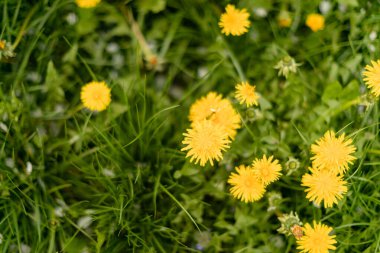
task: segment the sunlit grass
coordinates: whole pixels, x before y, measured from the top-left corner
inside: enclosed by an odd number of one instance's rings
[[[235,5],[250,12],[251,26],[247,34],[239,37],[224,36],[217,25],[227,2],[161,0],[152,5],[149,0],[108,2],[104,1],[92,9],[79,9],[73,1],[9,1],[0,1],[1,25],[0,39],[12,42],[16,56],[0,61],[0,228],[2,252],[252,252],[296,252],[296,240],[276,232],[280,225],[278,215],[295,210],[304,224],[317,220],[333,228],[337,242],[337,252],[380,252],[379,217],[380,208],[379,135],[379,102],[367,93],[361,74],[365,65],[379,57],[379,4],[360,1],[332,1],[323,30],[313,33],[305,24],[306,14],[320,12],[319,1],[288,1],[288,6],[282,5],[283,1],[238,1]],[[230,148],[219,163],[202,167],[190,163],[182,149],[183,132],[191,126],[188,117],[191,104],[211,91],[218,92],[230,100],[242,119],[242,126]],[[307,200],[300,180],[310,166],[311,146],[329,129],[352,138],[357,159],[345,175],[348,192],[333,208],[317,207]],[[251,165],[253,158],[273,154],[283,167],[281,179],[267,187],[267,193],[278,192],[283,197],[275,209],[269,210],[268,193],[260,201],[246,204],[231,197],[227,180],[234,168],[241,164]],[[84,108],[80,99],[81,86],[93,80],[105,81],[111,90],[112,102],[104,112],[92,112]],[[235,85],[244,81],[254,84],[259,95],[258,106],[247,108],[235,99]],[[273,67],[286,56],[292,56],[300,65],[286,79]],[[288,9],[293,21],[289,28],[279,27],[276,17],[283,7]],[[299,168],[289,174],[286,165],[291,156],[299,162]]]

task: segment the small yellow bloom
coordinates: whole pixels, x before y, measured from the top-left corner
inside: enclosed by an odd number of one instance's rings
[[[0,62],[4,57],[4,59],[8,59],[14,57],[15,57],[14,49],[12,45],[8,42],[4,40],[0,40]]]
[[[222,159],[222,151],[226,150],[229,146],[230,140],[228,139],[228,135],[220,125],[215,125],[212,121],[206,120],[202,120],[204,121],[195,122],[192,129],[187,129],[187,133],[184,133],[185,138],[182,143],[188,145],[180,150],[183,151],[188,151],[186,157],[191,157],[190,162],[195,160],[195,164],[200,163],[201,166],[205,166],[208,160],[212,166],[214,165],[213,160],[218,161]]]
[[[230,191],[233,196],[234,197],[241,200],[245,202],[253,202],[258,200],[262,198],[262,197],[265,192],[265,187],[263,183],[258,179],[252,168],[244,166],[245,165],[241,165],[235,168],[238,173],[231,173],[231,174],[227,182],[233,186]]]
[[[254,105],[258,105],[258,100],[259,96],[256,94],[255,89],[256,88],[255,86],[251,86],[248,82],[242,82],[241,84],[237,84],[235,88],[236,89],[235,96],[238,101],[239,99],[240,104],[244,104],[245,103],[248,107]]]
[[[90,8],[94,7],[98,4],[99,4],[101,0],[75,0],[77,5],[82,8]]]
[[[278,180],[281,175],[281,166],[278,162],[278,160],[272,160],[275,158],[271,155],[268,159],[265,154],[262,159],[256,159],[253,161],[252,168],[254,172],[257,176],[258,178],[265,186],[273,182]]]
[[[338,203],[338,200],[342,199],[347,190],[346,182],[342,178],[343,176],[336,175],[326,170],[320,170],[313,168],[309,168],[313,174],[307,174],[303,175],[302,180],[302,186],[309,187],[304,191],[308,193],[307,194],[306,198],[314,202],[319,205],[323,200],[325,208],[332,207],[334,203]]]
[[[219,25],[222,29],[222,34],[223,32],[226,36],[227,35],[239,36],[247,32],[250,25],[249,16],[250,16],[246,9],[236,9],[234,5],[229,4],[225,7],[226,12],[222,14],[220,20]]]
[[[301,250],[301,253],[329,253],[329,250],[334,250],[337,248],[333,245],[337,243],[334,235],[330,235],[333,229],[326,225],[313,221],[313,227],[308,223],[304,226],[303,230],[304,234],[301,238],[296,241],[298,245],[297,249]]]
[[[0,50],[3,50],[5,48],[6,44],[7,43],[3,40],[0,40]]]
[[[278,21],[279,26],[282,27],[287,28],[285,27],[290,27],[292,21],[291,18],[279,18]]]
[[[378,61],[371,61],[372,66],[368,65],[364,68],[367,70],[363,73],[364,79],[364,81],[369,89],[371,89],[371,93],[376,97],[380,97],[380,60],[376,60]]]
[[[191,106],[189,115],[189,119],[192,123],[192,127],[195,122],[202,121],[206,119],[212,121],[216,125],[220,125],[232,140],[236,134],[236,130],[240,128],[240,124],[241,120],[239,114],[236,112],[231,103],[228,99],[223,99],[222,96],[214,92],[209,92],[206,96],[199,99]]]
[[[324,28],[324,24],[325,20],[323,16],[319,14],[313,13],[308,15],[306,21],[306,25],[314,32],[318,31],[319,30],[323,30]]]
[[[285,11],[281,11],[277,19],[278,23],[279,26],[282,27],[287,28],[285,27],[290,27],[290,26],[292,22],[292,20],[289,14],[289,12]]]
[[[335,174],[341,174],[348,170],[348,165],[353,163],[356,158],[352,155],[356,150],[355,146],[352,145],[352,139],[346,139],[344,133],[337,138],[336,139],[334,131],[327,131],[323,137],[316,141],[316,144],[311,145],[311,151],[314,155],[311,159],[313,162],[313,166],[319,169],[326,169],[331,171]]]
[[[81,90],[81,100],[84,106],[90,110],[95,111],[102,111],[106,109],[110,103],[111,101],[111,93],[110,89],[106,84],[105,82],[99,82],[93,81],[83,86]]]
[[[303,231],[302,227],[298,225],[295,225],[291,227],[291,230],[293,235],[296,239],[300,239],[303,235]]]

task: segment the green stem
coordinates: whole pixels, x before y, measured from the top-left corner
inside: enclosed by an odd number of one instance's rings
[[[197,230],[201,232],[201,231],[193,217],[191,215],[179,201],[164,187],[160,184],[160,187],[163,191],[164,192],[181,208],[189,218],[195,226],[197,229]]]
[[[30,11],[28,14],[21,27],[14,43],[12,46],[13,50],[15,50],[20,42],[24,34],[27,29],[28,23],[29,25],[30,20],[34,14],[37,10],[37,6],[39,5],[35,5]]]
[[[146,59],[146,60],[150,61],[152,59],[156,57],[156,55],[152,52],[147,43],[143,34],[142,33],[140,28],[138,24],[135,20],[134,18],[131,10],[126,8],[125,5],[121,4],[122,5],[119,5],[120,10],[125,18],[128,24],[130,25],[132,32],[139,44]]]
[[[227,54],[235,68],[242,82],[245,82],[246,80],[246,78],[240,64],[232,51],[229,47],[227,43],[223,40],[223,44],[224,44],[226,51],[227,49]]]

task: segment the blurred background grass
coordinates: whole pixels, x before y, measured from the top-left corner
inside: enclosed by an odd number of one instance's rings
[[[94,9],[80,9],[71,1],[38,1],[4,0],[0,2],[1,18],[1,39],[17,44],[15,58],[0,63],[0,136],[1,140],[0,171],[0,227],[2,252],[250,252],[295,252],[295,240],[279,234],[278,214],[296,210],[303,222],[320,220],[334,228],[338,242],[337,252],[380,253],[380,187],[379,156],[380,152],[378,103],[362,98],[366,91],[361,75],[364,65],[379,57],[380,2],[376,1],[346,0],[329,1],[273,0],[241,1],[169,0],[103,1]],[[233,100],[245,123],[229,151],[217,166],[202,168],[189,163],[180,151],[183,131],[190,126],[187,117],[190,104],[212,89]],[[306,198],[299,181],[309,165],[310,145],[328,129],[343,130],[354,139],[358,159],[348,172],[349,192],[338,205],[328,209],[314,207]],[[231,198],[226,183],[230,171],[239,164],[250,164],[253,158],[265,154],[274,154],[285,168],[290,157],[297,158],[302,166],[295,172],[269,187],[268,192],[281,192],[282,198],[275,212],[267,210],[269,206],[267,197],[252,204],[245,204]],[[93,79],[106,81],[112,90],[112,102],[107,112],[91,113],[81,108],[80,87]],[[227,37],[222,35],[218,26],[219,18],[228,2],[248,10],[252,24],[248,34],[240,37]],[[244,78],[256,85],[261,97],[258,109],[248,110],[233,99],[234,85]],[[301,66],[287,80],[279,76],[273,66],[286,55],[292,56]],[[324,30],[314,33],[303,24],[308,13],[325,11],[326,25]],[[158,56],[158,61],[150,61],[132,25],[133,19],[137,23],[152,54]],[[282,10],[288,10],[293,20],[290,28],[280,28],[276,18]]]

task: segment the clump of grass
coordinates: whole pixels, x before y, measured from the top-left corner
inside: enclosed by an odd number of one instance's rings
[[[240,1],[236,8],[249,12],[250,28],[242,37],[225,36],[217,24],[228,2],[182,1],[162,0],[158,1],[102,2],[93,8],[81,9],[72,1],[1,1],[1,27],[0,40],[11,44],[14,53],[0,59],[0,247],[3,252],[282,252],[294,252],[297,240],[278,233],[280,215],[294,210],[305,224],[316,220],[333,228],[337,242],[337,252],[379,252],[380,238],[378,233],[380,205],[379,200],[379,102],[367,94],[362,77],[364,66],[377,57],[379,27],[376,22],[379,6],[375,3],[331,1],[328,12],[325,2],[291,0],[285,5],[280,1]],[[230,148],[216,165],[203,167],[189,163],[181,151],[182,133],[189,127],[188,114],[192,103],[211,91],[216,91],[229,99],[240,114],[242,126]],[[348,133],[356,148],[356,160],[345,174],[348,192],[333,208],[314,207],[305,197],[300,179],[310,165],[311,145],[330,129]],[[270,185],[262,200],[248,205],[230,197],[227,181],[232,169],[241,164],[250,164],[254,158],[273,153],[285,170],[280,180]],[[105,81],[111,91],[112,101],[104,112],[94,112],[83,108],[80,97],[81,87],[92,80]],[[259,93],[258,106],[246,107],[235,99],[235,85],[242,82],[253,83]],[[323,30],[314,32],[304,24],[309,13],[321,12],[325,20]],[[297,71],[288,71],[285,79],[274,67],[289,57],[293,58]],[[279,25],[278,15],[285,11],[289,14],[291,25]],[[290,168],[286,161],[298,161],[296,168]]]

